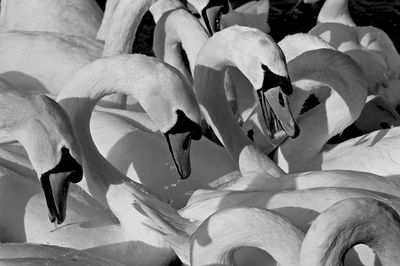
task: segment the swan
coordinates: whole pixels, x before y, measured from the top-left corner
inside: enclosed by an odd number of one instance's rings
[[[29,31],[33,31],[56,32],[64,34],[94,39],[100,26],[103,15],[103,13],[95,0],[77,0],[73,1],[51,0],[36,0],[32,1],[28,0],[23,1],[1,0],[0,27],[2,31],[16,30]]]
[[[322,62],[329,62],[335,58],[340,58],[340,55],[332,56],[339,53],[331,52],[308,52],[306,56],[299,57],[302,53],[313,50],[322,49],[326,49],[335,50],[335,48],[320,38],[309,34],[301,33],[287,36],[278,43],[288,60],[288,65],[289,73],[292,78],[295,93],[289,97],[289,102],[295,118],[301,113],[313,106],[307,107],[309,103],[308,98],[315,99],[319,102],[323,102],[327,96],[317,92],[323,84],[318,86],[314,83],[305,82],[309,79],[316,80],[331,80],[334,76],[322,75],[316,78],[318,72],[322,73],[323,69],[336,72],[339,76],[341,69],[338,73],[333,65],[331,70],[329,65]],[[335,141],[344,140],[352,137],[356,137],[373,131],[387,128],[399,125],[399,116],[390,103],[380,96],[372,94],[368,96],[364,106],[360,115],[354,123],[344,130],[340,136],[335,136]],[[258,110],[253,107],[242,113],[243,127],[247,132],[252,132],[252,140],[260,146],[269,146],[270,142],[266,139],[266,135],[258,120]],[[350,74],[343,72],[345,79],[352,80],[352,82],[359,82],[360,78],[351,77],[345,78]],[[341,123],[338,129],[334,127],[332,122],[329,130],[339,132],[343,130]],[[240,94],[253,102],[251,95]],[[307,69],[312,70],[308,72],[303,71],[303,64],[307,65]],[[312,87],[313,94],[303,94]],[[350,68],[355,68],[354,63],[348,62]],[[273,144],[278,146],[283,139],[279,142]],[[247,104],[247,106],[254,106],[254,104]],[[303,108],[304,104],[307,109]],[[299,74],[303,77],[299,78]],[[363,81],[360,85],[364,84]]]
[[[399,229],[399,213],[387,204],[371,198],[344,199],[335,204],[316,217],[306,234],[283,217],[269,210],[250,208],[233,208],[218,212],[206,219],[190,237],[190,265],[232,265],[234,253],[236,258],[241,255],[235,253],[241,247],[257,247],[269,253],[275,260],[277,265],[343,265],[346,253],[352,246],[361,242],[371,246],[376,252],[378,257],[383,265],[394,265],[398,262],[400,247],[398,243],[400,238]],[[244,260],[245,264],[257,265],[256,258],[250,257],[253,261]],[[272,265],[264,260],[262,265]],[[355,265],[354,260],[350,265]]]
[[[301,133],[297,139],[291,140],[287,140],[280,145],[276,150],[274,154],[274,161],[284,169],[290,172],[303,172],[311,162],[319,161],[324,150],[324,146],[329,139],[340,133],[357,119],[361,113],[363,107],[367,96],[366,86],[363,77],[364,77],[358,65],[349,57],[337,51],[328,49],[322,49],[305,52],[289,63],[288,67],[290,72],[294,87],[297,87],[290,99],[294,99],[291,108],[295,114],[300,113],[303,103],[310,93],[314,90],[319,94],[327,95],[320,98],[326,98],[323,102],[299,117],[298,121]],[[302,152],[302,156],[298,156],[300,151],[308,151]]]
[[[400,223],[398,210],[393,209],[390,205],[375,199],[367,198],[356,198],[344,200],[334,205],[321,214],[314,220],[305,237],[302,244],[300,254],[300,265],[314,266],[319,265],[344,265],[344,258],[347,252],[351,247],[360,243],[364,243],[372,248],[379,260],[381,265],[387,266],[392,265],[397,265],[400,259]]]
[[[386,33],[380,29],[372,26],[358,27],[353,21],[348,11],[348,0],[341,0],[337,1],[326,1],[323,6],[318,17],[319,24],[309,31],[311,34],[319,36],[333,45],[337,49],[350,55],[361,67],[366,74],[369,81],[369,91],[384,96],[390,93],[392,97],[387,98],[396,107],[400,103],[396,92],[398,89],[397,82],[391,82],[399,79],[400,75],[400,57],[392,41]]]
[[[204,225],[207,226],[207,218],[231,208],[260,208],[272,210],[283,215],[289,219],[305,233],[314,219],[333,205],[343,200],[357,198],[368,198],[381,201],[392,207],[397,211],[399,210],[399,198],[387,194],[383,194],[368,190],[354,188],[336,187],[331,187],[327,183],[327,187],[311,188],[285,191],[276,193],[263,190],[259,191],[248,191],[244,190],[236,191],[227,190],[207,191],[198,191],[194,194],[186,207],[177,212],[169,206],[161,203],[156,199],[146,195],[135,194],[136,197],[134,207],[141,211],[151,219],[145,223],[150,228],[163,235],[173,248],[183,263],[189,264],[190,258],[190,252],[194,249],[189,245],[194,242],[190,240],[195,232]],[[254,249],[241,253],[241,256],[251,257],[255,256]],[[348,258],[353,261],[353,265],[364,265],[355,257]],[[361,246],[355,248],[358,253],[364,254],[365,248]],[[375,186],[379,187],[379,181],[376,180]],[[232,234],[220,233],[224,235],[231,236]],[[366,258],[360,257],[362,262]],[[220,244],[222,250],[224,245]],[[225,231],[230,229],[225,227]],[[247,246],[243,242],[243,246]],[[241,238],[248,240],[248,238]]]
[[[1,170],[3,176],[8,176],[17,180],[23,177],[33,183],[36,190],[40,187],[34,177],[36,175],[40,182],[45,195],[49,219],[56,224],[60,224],[65,220],[68,190],[70,183],[78,183],[82,178],[82,169],[76,141],[66,114],[54,101],[45,96],[27,92],[15,87],[4,78],[0,76],[0,103],[2,115],[1,131],[11,136],[21,144],[25,149],[31,165],[27,165],[21,157],[12,156],[13,152],[7,152],[6,148],[2,151]],[[31,166],[34,172],[29,171]]]
[[[78,186],[71,186],[67,210],[68,214],[63,226],[53,229],[39,218],[46,212],[41,206],[45,200],[42,195],[37,193],[18,195],[12,188],[26,189],[18,180],[5,179],[1,196],[17,204],[12,206],[6,205],[1,208],[11,215],[2,218],[1,224],[7,224],[3,221],[9,221],[6,228],[8,242],[30,242],[42,244],[49,244],[81,250],[127,265],[137,262],[143,265],[167,265],[175,256],[162,237],[147,230],[141,223],[144,218],[137,212],[129,210],[136,190],[144,190],[143,186],[123,175],[99,154],[90,135],[89,122],[92,110],[101,97],[112,92],[121,92],[132,94],[145,109],[160,130],[170,142],[171,149],[176,146],[184,149],[183,156],[188,155],[191,139],[196,139],[202,135],[199,125],[200,112],[194,96],[185,80],[176,70],[159,60],[141,55],[118,55],[97,60],[78,71],[57,98],[70,117],[75,135],[77,139],[83,168],[84,178]],[[159,144],[163,134],[154,135],[153,140]],[[16,224],[16,215],[22,214],[22,223]],[[154,156],[153,168],[158,158]],[[161,85],[169,90],[160,89]],[[164,149],[169,150],[166,143]],[[162,173],[157,178],[163,178]],[[176,140],[181,138],[181,142]]]
[[[14,265],[14,266],[23,265],[37,265],[72,266],[122,266],[124,265],[83,252],[68,248],[64,248],[56,246],[35,244],[31,243],[5,243],[0,245],[0,263],[5,266]]]
[[[338,66],[338,73],[345,71],[339,76],[346,77],[343,81],[336,75],[332,75],[335,79],[335,83],[327,82],[328,73],[318,77],[320,81],[325,80],[324,85],[330,84],[339,93],[331,92],[322,105],[318,105],[300,117],[298,123],[302,133],[294,140],[287,139],[277,149],[274,154],[274,160],[280,167],[291,172],[318,170],[338,169],[370,172],[381,176],[398,175],[400,171],[396,157],[398,142],[395,137],[399,129],[395,127],[390,129],[383,129],[360,136],[335,145],[326,145],[329,139],[339,133],[346,127],[355,121],[360,114],[362,106],[365,101],[366,92],[363,85],[362,77],[352,61],[348,59],[340,62],[345,63],[346,67],[338,62],[331,63],[327,69],[331,71]],[[311,53],[318,55],[321,52],[311,51],[305,53],[298,57],[300,63],[312,60]],[[297,83],[301,87],[302,79],[291,75],[295,88]],[[300,90],[294,90],[293,98],[298,100],[300,94],[305,93]],[[302,150],[308,150],[301,157],[293,155]],[[290,106],[295,115],[300,107]],[[294,60],[289,63],[288,68],[296,67]],[[329,50],[330,53],[337,53],[337,59],[344,57],[337,52]],[[356,124],[367,130],[362,121]],[[394,115],[392,119],[396,122],[398,117],[393,110]],[[308,84],[303,88],[313,88]],[[353,65],[353,72],[349,67]],[[384,123],[383,128],[388,127]],[[329,62],[327,58],[324,62]]]
[[[246,137],[235,120],[229,107],[221,85],[224,81],[225,69],[229,67],[238,67],[246,77],[250,80],[260,99],[264,121],[270,121],[271,112],[265,109],[265,97],[272,97],[268,101],[280,122],[283,129],[292,137],[298,134],[297,126],[292,118],[286,99],[286,93],[291,93],[292,89],[283,55],[280,49],[270,37],[258,30],[239,26],[232,26],[215,34],[204,44],[197,57],[194,75],[194,86],[196,95],[203,113],[207,121],[239,167],[241,173],[254,172],[268,173],[278,177],[284,173]],[[268,128],[272,128],[271,134],[275,134],[276,125],[272,122],[266,122]]]

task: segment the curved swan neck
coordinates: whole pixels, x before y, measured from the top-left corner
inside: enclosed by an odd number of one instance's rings
[[[337,22],[351,26],[356,26],[356,25],[351,17],[348,6],[348,0],[326,0],[322,7],[320,11],[317,19],[318,23],[333,22]]]
[[[111,165],[98,151],[91,137],[89,123],[92,111],[96,103],[104,96],[114,93],[122,93],[129,94],[141,103],[143,107],[158,126],[160,130],[164,132],[172,127],[176,120],[176,109],[179,104],[183,105],[196,106],[196,102],[191,101],[194,97],[186,97],[191,94],[188,86],[180,76],[176,75],[177,71],[156,59],[141,55],[119,55],[100,59],[82,68],[59,94],[58,100],[70,116],[74,130],[79,137],[83,156],[83,164],[87,185],[86,189],[104,204],[106,200],[105,195],[111,185],[123,183],[123,186],[129,186],[130,191],[141,188],[140,184],[132,182]],[[173,100],[179,95],[177,99],[183,102],[174,104]],[[181,92],[185,87],[189,94]],[[127,193],[120,190],[123,195],[130,197]],[[164,99],[173,99],[169,101]],[[115,186],[117,190],[119,186]]]
[[[0,78],[0,110],[1,114],[0,123],[0,129],[5,131],[12,136],[11,139],[15,139],[19,141],[27,152],[30,161],[37,174],[41,175],[55,167],[61,160],[61,149],[63,146],[71,150],[71,152],[75,157],[74,137],[71,133],[72,129],[67,116],[64,111],[52,100],[43,95],[24,91],[19,89],[1,77]]]
[[[259,248],[267,252],[276,260],[279,265],[297,265],[304,233],[283,216],[265,209],[249,208],[233,208],[218,212],[208,218],[201,225],[191,237],[191,265],[233,265],[233,256],[235,251],[243,246]]]
[[[400,260],[400,218],[398,212],[386,204],[374,199],[359,198],[361,199],[350,199],[344,200],[334,205],[316,218],[312,224],[303,242],[300,257],[300,264],[305,266],[322,265],[342,265],[346,252],[355,245],[363,243],[371,247],[377,255],[383,265],[397,265]]]
[[[105,43],[103,52],[103,56],[107,56],[131,52],[137,29],[145,13],[156,0],[137,0],[133,1],[129,0],[120,0],[116,7],[114,3],[110,4],[112,16],[108,15],[109,20],[103,20],[100,33],[104,32],[105,39]]]
[[[288,68],[295,88],[293,95],[289,96],[289,102],[294,113],[298,113],[306,97],[312,93],[326,99],[321,103],[298,118],[298,122],[300,129],[300,133],[298,137],[294,139],[287,139],[277,150],[275,157],[279,161],[282,155],[288,164],[285,168],[290,169],[290,172],[304,170],[308,162],[322,151],[324,146],[330,138],[340,133],[357,119],[361,113],[363,107],[367,96],[366,84],[360,69],[350,57],[339,52],[329,49],[321,49],[307,52],[297,57],[288,64]],[[302,156],[298,156],[301,152]]]
[[[153,49],[156,56],[162,59],[176,68],[192,83],[192,77],[194,73],[195,60],[201,48],[208,38],[209,37],[207,33],[198,21],[188,12],[184,9],[178,9],[167,12],[163,15],[158,22],[155,28],[154,35]],[[181,55],[181,48],[185,51],[189,62],[190,70],[187,69]]]

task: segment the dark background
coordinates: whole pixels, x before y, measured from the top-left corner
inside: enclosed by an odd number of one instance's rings
[[[349,9],[352,17],[356,24],[360,26],[366,26],[371,25],[380,28],[386,32],[392,40],[399,52],[400,50],[400,0],[349,0]],[[284,12],[270,11],[268,22],[271,28],[270,34],[277,42],[286,35],[301,32],[306,32],[312,28],[315,24],[318,13],[324,1],[322,0],[318,3],[312,5],[306,4],[301,4],[292,12],[286,12],[292,9],[298,0],[270,0],[270,5]],[[144,17],[137,33],[133,49],[134,52],[143,53],[149,55],[153,55],[152,50],[152,38],[154,26],[154,22],[151,15],[148,12]],[[106,0],[96,0],[104,10]]]

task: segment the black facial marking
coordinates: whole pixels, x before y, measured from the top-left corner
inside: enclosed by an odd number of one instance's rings
[[[228,0],[210,0],[207,5],[201,12],[201,15],[204,21],[208,31],[211,36],[214,31],[211,27],[211,23],[214,27],[218,32],[220,29],[220,19],[222,14],[227,14],[229,11],[229,7]],[[207,10],[214,7],[219,7],[217,6],[221,6],[221,8],[218,12],[215,18],[215,21],[209,21],[208,18]]]
[[[308,111],[312,109],[316,106],[320,104],[320,102],[318,98],[313,94],[310,94],[309,96],[304,103],[302,108],[300,112],[300,114],[306,113]]]
[[[170,134],[172,135],[178,133],[191,132],[191,138],[195,140],[201,139],[202,133],[200,125],[194,122],[188,118],[182,110],[178,110],[176,111],[178,118],[177,116],[177,120],[175,124],[171,129],[164,133],[166,134]]]
[[[73,183],[77,183],[81,181],[83,173],[81,165],[71,156],[68,148],[64,147],[61,148],[62,155],[59,163],[54,168],[44,174],[58,173],[61,172],[65,172],[73,170],[75,171],[75,174],[70,176],[70,181]]]
[[[268,66],[262,64],[261,66],[264,72],[264,75],[262,87],[263,92],[267,91],[268,89],[273,88],[279,86],[286,95],[290,95],[293,91],[291,83],[289,77],[281,76],[274,73],[268,68]],[[282,103],[283,101],[283,96],[282,98]],[[283,105],[281,104],[281,106],[285,106]]]
[[[250,140],[254,142],[254,130],[248,130],[247,132],[247,136]]]

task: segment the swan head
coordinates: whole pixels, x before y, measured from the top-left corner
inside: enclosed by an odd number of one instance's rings
[[[49,218],[51,222],[60,224],[65,220],[66,214],[66,206],[68,189],[71,182],[76,183],[81,181],[83,172],[80,163],[79,152],[68,116],[62,108],[53,100],[43,95],[27,93],[28,92],[15,90],[11,92],[2,93],[3,101],[1,101],[3,118],[7,121],[7,131],[17,139],[24,147],[29,157],[30,161],[40,180],[44,192],[49,213]]]
[[[191,140],[198,140],[202,137],[202,132],[201,128],[199,124],[194,122],[188,118],[182,110],[176,110],[176,122],[167,132],[163,133],[167,140],[168,146],[178,172],[182,179],[185,179],[190,176],[191,171],[190,158],[190,148]]]
[[[220,26],[221,18],[222,14],[227,14],[229,11],[229,5],[228,0],[193,0],[189,2],[191,2],[200,13],[201,17],[203,20],[209,34],[212,35],[220,30]]]
[[[248,38],[244,37],[242,41],[247,42],[242,46],[241,58],[235,59],[241,61],[238,65],[239,68],[252,84],[256,91],[259,100],[262,113],[267,132],[270,138],[274,138],[275,133],[279,131],[279,126],[291,137],[296,137],[299,133],[299,128],[294,119],[289,106],[287,96],[293,92],[292,84],[289,76],[285,57],[281,49],[271,37],[255,29]],[[257,40],[251,40],[257,36]]]

